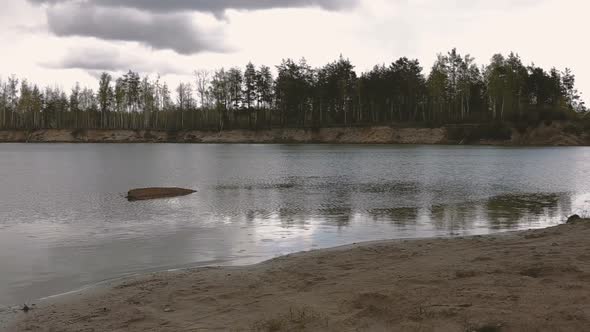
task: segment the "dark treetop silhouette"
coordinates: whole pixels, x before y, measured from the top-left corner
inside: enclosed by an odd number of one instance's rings
[[[506,121],[533,124],[545,120],[574,120],[587,111],[575,86],[575,77],[569,69],[562,72],[554,68],[548,72],[534,65],[524,66],[518,55],[512,53],[506,57],[500,54],[494,55],[487,66],[478,67],[471,56],[462,56],[454,49],[445,55],[439,55],[427,77],[418,61],[403,57],[389,65],[379,65],[358,77],[351,62],[341,56],[338,60],[316,69],[310,67],[304,59],[297,62],[287,59],[276,67],[276,78],[267,66],[256,67],[249,62],[244,72],[240,68],[221,69],[214,72],[196,71],[194,83],[181,83],[174,92],[158,78],[152,80],[132,71],[115,80],[108,72],[101,75],[97,92],[76,85],[69,94],[57,88],[41,88],[27,81],[12,77],[0,82],[0,129],[88,129],[205,130],[283,128],[310,128],[344,126],[367,126],[406,123],[433,126],[455,123],[484,123]]]

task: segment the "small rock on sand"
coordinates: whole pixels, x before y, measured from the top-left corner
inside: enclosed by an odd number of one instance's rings
[[[569,223],[567,224],[577,222],[583,219],[578,215],[573,215],[571,216],[567,219],[567,223]]]

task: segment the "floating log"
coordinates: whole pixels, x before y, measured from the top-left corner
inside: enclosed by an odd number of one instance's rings
[[[193,190],[180,188],[142,188],[138,189],[134,189],[129,191],[126,198],[130,201],[136,201],[176,197],[189,195],[194,193],[197,191]]]

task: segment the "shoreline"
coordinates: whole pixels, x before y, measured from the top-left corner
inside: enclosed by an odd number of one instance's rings
[[[529,128],[524,133],[512,128],[512,138],[507,140],[482,139],[475,141],[455,140],[451,138],[447,127],[434,128],[403,127],[391,126],[325,128],[313,129],[271,129],[249,130],[204,131],[120,130],[98,130],[94,129],[74,130],[67,129],[21,130],[0,130],[0,143],[187,143],[191,144],[200,143],[287,144],[391,144],[414,145],[460,145],[531,146],[590,146],[590,136],[585,134],[575,134],[567,132],[568,123],[555,122],[549,125],[543,124],[535,128]]]
[[[378,241],[287,255],[254,265],[241,267],[213,267],[155,273],[106,282],[100,286],[44,301],[27,314],[19,313],[15,331],[43,331],[118,330],[141,331],[145,330],[182,331],[217,329],[275,331],[292,329],[338,331],[398,329],[411,330],[472,330],[497,327],[498,331],[526,330],[539,328],[550,330],[581,330],[590,323],[590,288],[586,285],[590,277],[590,247],[585,242],[590,234],[590,220],[538,230],[509,232],[484,236]]]

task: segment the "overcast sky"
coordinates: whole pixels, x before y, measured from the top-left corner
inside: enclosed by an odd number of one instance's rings
[[[12,74],[43,84],[56,84],[68,89],[77,81],[95,88],[97,72],[106,71],[117,73],[131,69],[146,74],[160,73],[168,83],[192,80],[191,73],[196,69],[212,69],[237,65],[243,67],[248,61],[274,66],[284,58],[306,58],[311,65],[320,66],[335,59],[341,54],[351,59],[358,71],[364,71],[376,64],[389,63],[402,56],[417,58],[428,71],[438,53],[457,47],[462,54],[470,53],[481,64],[486,64],[494,53],[516,51],[527,65],[532,62],[543,67],[572,68],[577,77],[579,90],[590,94],[590,66],[586,35],[590,5],[584,0],[166,0],[1,0],[0,19],[0,76],[5,77]]]

